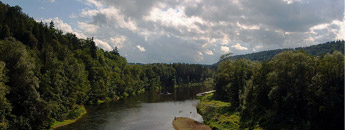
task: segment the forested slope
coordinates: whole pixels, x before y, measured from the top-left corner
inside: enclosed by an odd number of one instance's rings
[[[209,67],[201,65],[180,64],[159,64],[137,65],[129,65],[124,57],[121,56],[116,48],[109,52],[98,48],[92,38],[83,39],[77,38],[75,34],[69,33],[65,34],[60,30],[55,29],[53,20],[48,26],[46,23],[38,22],[21,12],[21,8],[18,6],[11,7],[0,2],[0,102],[0,129],[12,129],[10,130],[23,129],[27,130],[34,129],[49,129],[55,121],[61,121],[78,117],[80,113],[78,109],[85,105],[99,104],[108,101],[114,100],[148,90],[173,88],[180,84],[195,82],[201,82],[211,77],[213,72]]]
[[[271,50],[253,53],[248,54],[231,56],[231,59],[243,59],[241,58],[248,59],[254,61],[266,61],[271,59],[276,55],[282,52],[287,51],[295,51],[304,50],[307,54],[315,56],[319,56],[323,55],[327,53],[331,53],[334,51],[339,51],[343,53],[344,53],[344,40],[336,40],[338,41],[333,41],[324,43],[322,44],[314,45],[307,47],[302,47],[285,49],[281,49]]]

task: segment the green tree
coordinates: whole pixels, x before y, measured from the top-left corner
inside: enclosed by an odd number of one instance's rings
[[[4,39],[4,38],[12,36],[11,31],[10,33],[10,29],[7,24],[6,25],[0,26],[1,31],[0,35],[0,39]]]
[[[50,21],[49,26],[50,29],[54,29],[55,27],[54,23],[51,19],[51,23]]]
[[[307,94],[307,90],[312,81],[312,78],[315,74],[315,62],[313,58],[309,56],[302,52],[293,53],[288,51],[289,52],[284,52],[274,57],[269,63],[273,70],[268,74],[268,85],[272,87],[271,91],[268,95],[270,100],[273,104],[272,111],[277,113],[270,119],[278,125],[279,125],[278,121],[284,121],[279,123],[285,123],[294,127],[295,128],[309,128],[308,124],[306,121],[308,117],[305,112],[308,110],[305,104],[307,104],[307,98],[309,98]]]
[[[7,129],[9,127],[9,123],[8,119],[11,115],[11,111],[12,107],[10,103],[6,97],[9,91],[9,88],[6,84],[8,79],[7,79],[5,67],[5,63],[0,61],[0,129]]]
[[[12,120],[11,124],[9,128],[14,129],[18,128],[21,129],[41,129],[45,128],[49,125],[51,121],[49,117],[49,110],[47,109],[47,105],[45,101],[41,99],[39,94],[37,91],[38,87],[38,78],[35,76],[33,71],[35,67],[33,63],[32,59],[23,44],[13,39],[8,39],[8,40],[0,42],[0,56],[1,54],[0,60],[5,62],[8,70],[8,74],[9,80],[7,84],[10,86],[10,92],[7,96],[13,107],[12,114],[17,117],[10,120]]]
[[[324,56],[317,59],[316,75],[312,78],[312,85],[309,89],[311,97],[309,99],[308,108],[309,106],[308,112],[310,119],[311,124],[313,129],[343,129],[344,121],[344,92],[344,55],[340,52],[336,51],[331,54],[327,54]]]

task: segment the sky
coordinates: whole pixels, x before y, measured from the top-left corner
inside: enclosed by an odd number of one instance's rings
[[[174,63],[178,62],[206,64],[212,64],[218,61],[220,56],[230,52],[236,55],[275,49],[301,47],[323,43],[334,40],[345,39],[344,4],[344,0],[2,0],[2,2],[13,6],[18,5],[22,8],[23,12],[38,21],[48,22],[53,21],[56,27],[66,33],[68,32],[75,33],[77,37],[81,38],[94,37],[97,46],[105,50],[109,51],[117,47],[121,55],[125,57],[131,63]]]

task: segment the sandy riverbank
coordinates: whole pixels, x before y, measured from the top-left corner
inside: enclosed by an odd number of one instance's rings
[[[208,126],[204,124],[198,122],[192,119],[184,117],[176,117],[173,121],[173,125],[176,130],[210,130],[212,129]]]

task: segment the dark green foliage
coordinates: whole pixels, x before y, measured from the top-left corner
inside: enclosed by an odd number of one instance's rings
[[[2,25],[4,26],[0,26],[1,34],[0,33],[0,38],[3,39],[12,35],[11,34],[9,27],[6,25]]]
[[[8,119],[10,115],[11,117],[11,111],[12,107],[8,100],[5,96],[9,93],[9,89],[7,85],[4,84],[7,83],[8,77],[6,75],[5,63],[0,61],[0,129],[7,129],[9,127],[9,123]]]
[[[173,63],[172,66],[176,71],[176,82],[179,84],[183,84],[191,82],[201,82],[207,79],[208,78],[213,77],[214,71],[212,67],[210,66],[195,64]]]
[[[344,124],[344,55],[340,52],[336,51],[331,54],[327,54],[320,57],[315,57],[308,55],[303,51],[294,52],[288,51],[277,55],[270,60],[266,62],[259,63],[241,59],[233,61],[231,60],[226,60],[220,63],[218,67],[216,83],[216,92],[215,97],[221,100],[230,102],[232,108],[238,108],[235,110],[241,112],[241,128],[248,128],[253,129],[259,125],[263,128],[270,129],[343,129]]]
[[[13,39],[8,39],[0,42],[0,48],[1,61],[5,62],[6,66],[5,66],[8,70],[8,86],[10,86],[10,92],[6,96],[13,106],[12,113],[15,117],[11,119],[10,129],[40,129],[44,128],[44,125],[49,125],[49,121],[48,107],[46,102],[40,98],[40,96],[37,90],[39,86],[39,82],[38,78],[34,74],[34,67],[33,60],[23,44]]]

